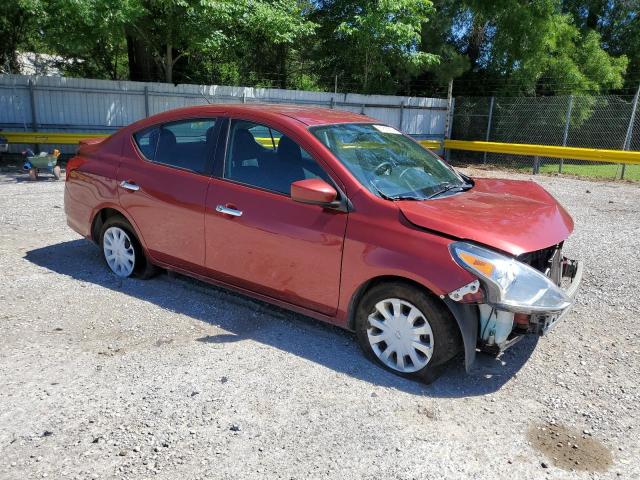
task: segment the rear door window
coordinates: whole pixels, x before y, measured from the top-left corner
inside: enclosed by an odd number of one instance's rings
[[[138,147],[145,158],[153,162],[201,173],[206,173],[208,161],[212,154],[215,140],[216,119],[197,119],[174,122],[140,132],[134,135]]]

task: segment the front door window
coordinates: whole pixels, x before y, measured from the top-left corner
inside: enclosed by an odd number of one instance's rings
[[[234,120],[231,125],[227,155],[224,172],[224,178],[244,184],[286,195],[290,195],[290,187],[291,183],[301,180],[312,178],[329,179],[324,172],[308,153],[289,137],[271,128],[248,121]]]

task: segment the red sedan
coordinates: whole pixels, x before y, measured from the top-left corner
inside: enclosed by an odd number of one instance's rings
[[[526,334],[544,334],[568,311],[581,279],[582,265],[562,256],[562,244],[574,228],[571,218],[552,196],[534,182],[468,178],[404,134],[371,118],[337,110],[283,105],[213,105],[172,110],[137,122],[100,141],[86,141],[66,167],[65,209],[69,227],[100,245],[107,265],[119,277],[150,277],[161,267],[211,282],[354,331],[365,354],[387,369],[430,382],[457,353],[463,352],[467,369],[472,365],[478,348],[496,354]]]

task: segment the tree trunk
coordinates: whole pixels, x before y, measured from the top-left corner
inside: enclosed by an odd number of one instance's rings
[[[126,37],[129,68],[129,79],[133,81],[152,81],[157,80],[155,66],[151,55],[145,44],[133,35],[127,33]]]
[[[368,81],[369,61],[369,57],[368,50],[365,50],[365,59],[364,74],[364,78],[363,93],[367,93],[368,85]]]
[[[279,81],[279,87],[283,89],[287,88],[288,79],[287,64],[287,57],[288,47],[285,45],[280,45],[278,49],[278,53],[279,73],[280,74]]]
[[[481,55],[481,49],[485,40],[486,26],[486,22],[481,18],[476,15],[474,18],[471,30],[469,34],[468,40],[467,55],[473,67],[477,67],[477,63]]]
[[[598,22],[606,6],[607,0],[597,0],[590,2],[588,9],[586,21],[586,27],[594,30],[598,30]]]
[[[173,66],[174,64],[172,52],[172,45],[167,43],[165,50],[166,51],[165,58],[163,63],[165,76],[165,83],[173,83]]]

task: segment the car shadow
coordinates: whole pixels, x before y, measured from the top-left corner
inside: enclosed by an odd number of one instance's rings
[[[164,274],[151,280],[121,279],[112,274],[104,264],[99,251],[93,243],[80,239],[56,244],[28,251],[24,257],[36,265],[83,282],[88,282],[150,302],[160,307],[220,328],[226,333],[200,337],[196,341],[208,344],[222,344],[247,340],[259,342],[301,357],[368,383],[417,395],[439,397],[461,397],[485,395],[497,391],[520,370],[532,353],[537,343],[537,337],[527,337],[497,358],[479,353],[471,374],[466,373],[461,360],[456,360],[447,366],[442,376],[429,386],[399,377],[373,365],[362,355],[352,334],[339,328],[281,308],[180,275]]]

